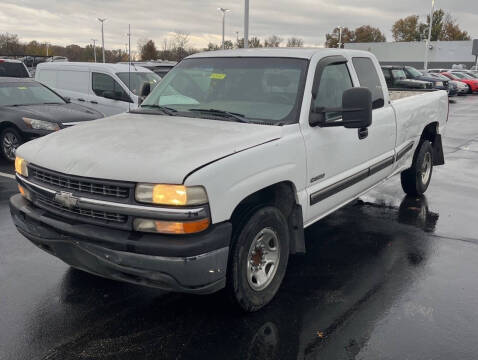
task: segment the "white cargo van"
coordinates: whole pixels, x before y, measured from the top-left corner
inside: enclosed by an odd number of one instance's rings
[[[51,62],[38,64],[35,79],[52,88],[72,102],[80,104],[98,111],[107,116],[125,112],[131,109],[137,108],[141,98],[141,92],[145,83],[149,84],[151,89],[157,85],[161,78],[150,70],[139,66],[123,64],[83,63],[74,62]]]

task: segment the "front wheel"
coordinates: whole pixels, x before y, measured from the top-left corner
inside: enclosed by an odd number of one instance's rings
[[[236,303],[244,310],[250,312],[256,311],[270,302],[277,292],[283,280],[287,266],[289,254],[289,239],[287,221],[281,212],[276,207],[268,206],[256,211],[248,218],[243,226],[234,234],[228,273],[228,291]]]
[[[431,143],[428,141],[423,141],[417,150],[412,166],[412,167],[406,170],[401,173],[401,184],[403,189],[406,194],[414,196],[423,195],[427,189],[431,180],[433,169],[433,149]]]
[[[14,128],[10,127],[3,130],[0,135],[1,152],[3,157],[7,160],[11,161],[15,161],[15,153],[17,148],[23,143],[23,139],[19,132]]]

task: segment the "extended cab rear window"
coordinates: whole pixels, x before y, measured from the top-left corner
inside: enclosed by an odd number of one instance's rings
[[[352,59],[354,67],[356,71],[359,82],[361,87],[367,87],[372,93],[372,108],[375,109],[380,108],[384,106],[384,96],[381,82],[374,64],[370,58],[362,57],[356,57]]]

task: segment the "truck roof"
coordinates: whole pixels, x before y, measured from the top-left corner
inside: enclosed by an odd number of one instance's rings
[[[344,49],[326,48],[249,48],[247,49],[221,50],[215,51],[207,51],[191,55],[187,58],[212,57],[282,57],[311,59],[314,55],[319,54],[323,56],[339,55],[365,56],[370,57],[371,53],[365,51]]]
[[[127,64],[99,63],[85,62],[46,62],[40,63],[37,67],[37,69],[50,68],[68,68],[72,67],[75,68],[81,67],[100,70],[109,70],[115,72],[128,72],[130,68],[131,72],[149,72],[151,71],[143,67],[137,65],[131,64],[131,67]]]

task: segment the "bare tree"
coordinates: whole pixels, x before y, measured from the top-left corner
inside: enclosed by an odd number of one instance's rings
[[[279,47],[283,40],[282,38],[276,35],[273,35],[264,40],[264,47]]]
[[[303,47],[304,45],[304,43],[302,39],[294,37],[292,37],[287,40],[287,47]]]

